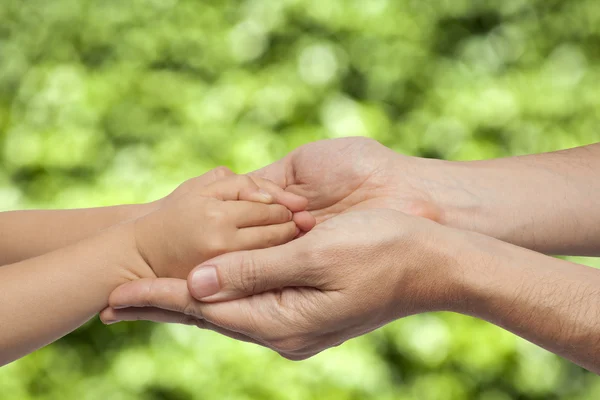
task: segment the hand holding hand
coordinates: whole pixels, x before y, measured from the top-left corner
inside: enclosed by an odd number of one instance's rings
[[[284,245],[267,249],[231,253],[214,258],[192,272],[188,285],[193,296],[203,300],[198,302],[189,293],[185,281],[175,279],[141,280],[123,285],[112,293],[110,300],[111,309],[107,309],[101,316],[104,321],[139,319],[192,323],[244,340],[252,341],[273,349],[289,359],[304,359],[332,346],[375,329],[392,320],[418,312],[446,309],[448,305],[448,293],[452,293],[455,275],[460,273],[453,262],[451,249],[440,246],[439,238],[444,237],[443,243],[452,243],[448,228],[427,220],[408,216],[394,210],[374,209],[343,214],[324,222],[302,237]],[[131,307],[147,307],[139,310]]]
[[[307,201],[298,196],[288,193],[263,179],[244,176],[230,175],[226,170],[221,173],[227,176],[206,186],[200,184],[199,179],[190,180],[182,185],[174,192],[160,202],[160,206],[149,214],[135,221],[136,240],[140,253],[159,277],[174,277],[185,278],[193,267],[212,257],[231,251],[269,247],[287,242],[297,236],[300,231],[293,219],[293,211],[301,211],[305,206]],[[309,229],[313,223],[309,214],[302,213],[296,216],[300,226]],[[277,201],[286,204],[271,204]],[[213,176],[219,172],[210,172]]]
[[[302,248],[302,253],[314,255],[310,245],[314,243],[322,249],[335,238],[337,230],[329,232],[329,228],[348,220],[349,226],[355,218],[360,219],[360,215],[349,215],[337,222],[337,218],[352,211],[374,209],[390,209],[435,220],[443,219],[442,212],[434,203],[431,193],[425,189],[420,177],[426,169],[421,159],[401,156],[373,140],[362,138],[348,138],[311,143],[297,149],[281,160],[250,175],[268,179],[286,190],[287,195],[296,194],[308,199],[307,209],[319,222],[317,239],[314,232],[281,248],[278,255],[290,250],[290,259],[282,257],[281,264],[271,261],[274,269],[289,262],[287,270],[290,275],[304,276],[305,258],[294,250]],[[201,305],[190,296],[185,281],[160,279],[156,281],[144,280],[131,285],[126,285],[114,292],[111,304],[121,309],[107,309],[100,315],[104,321],[147,319],[160,322],[176,322],[191,323],[239,339],[261,343],[271,347],[269,342],[261,341],[255,332],[247,335],[235,330],[222,327],[201,318],[195,307]],[[224,290],[240,296],[255,285],[260,289],[260,281],[252,282],[252,272],[248,272],[245,261],[242,274],[251,278],[239,282],[246,285],[246,290],[233,289],[227,286]],[[303,231],[308,231],[315,221],[305,213],[300,213],[293,218]],[[348,232],[361,232],[370,239],[374,238],[366,225],[356,224]],[[213,277],[212,283],[204,283],[205,288],[216,288],[215,277],[208,268],[206,278]],[[264,294],[244,301],[264,301],[272,294]],[[366,270],[372,263],[363,255],[366,266],[360,266]],[[264,282],[272,278],[266,273],[260,276]],[[310,289],[297,289],[309,296]],[[247,253],[235,253],[227,257],[236,257]],[[321,265],[325,272],[328,266]],[[286,288],[284,292],[296,289]],[[323,224],[329,220],[331,225]],[[267,330],[272,325],[266,324]],[[237,302],[230,305],[236,307]]]

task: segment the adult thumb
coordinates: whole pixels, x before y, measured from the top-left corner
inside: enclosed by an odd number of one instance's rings
[[[286,287],[311,286],[312,277],[307,264],[307,252],[303,250],[304,246],[304,237],[283,245],[265,249],[237,252],[224,254],[206,262],[192,270],[188,277],[188,288],[192,296],[204,302],[216,302],[237,299]]]

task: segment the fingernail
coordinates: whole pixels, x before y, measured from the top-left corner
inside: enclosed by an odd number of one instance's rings
[[[111,325],[117,322],[120,322],[116,320],[106,320],[102,322],[104,323],[103,324],[107,325]]]
[[[212,266],[208,266],[200,268],[193,273],[191,281],[191,287],[192,293],[198,300],[215,294],[219,292],[220,288],[218,280],[216,268]]]
[[[259,189],[258,191],[259,195],[265,199],[267,201],[272,201],[273,199],[272,195],[268,192],[263,189]]]

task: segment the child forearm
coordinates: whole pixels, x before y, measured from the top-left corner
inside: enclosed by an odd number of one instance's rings
[[[6,212],[0,213],[0,266],[10,264],[41,255],[72,244],[96,234],[100,231],[122,222],[140,217],[148,213],[157,207],[157,203],[68,210],[39,210]]]
[[[132,229],[133,224],[124,224],[73,245],[65,247],[42,256],[0,268],[0,354],[0,366],[8,363],[58,339],[83,324],[107,305],[108,297],[112,290],[121,284],[133,279],[155,276],[152,271],[138,254]]]

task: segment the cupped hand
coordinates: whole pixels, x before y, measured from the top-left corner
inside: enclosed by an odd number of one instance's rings
[[[427,160],[401,155],[371,139],[359,137],[337,139],[318,141],[301,146],[282,159],[249,175],[262,177],[274,182],[288,192],[296,194],[308,199],[308,209],[316,218],[319,223],[342,213],[359,209],[378,208],[388,208],[438,221],[442,217],[440,208],[436,206],[434,200],[425,188],[423,171]]]
[[[445,246],[452,242],[449,229],[426,219],[409,216],[394,210],[373,209],[348,212],[325,221],[304,236],[284,245],[266,249],[225,254],[207,262],[196,271],[199,281],[194,277],[189,280],[190,293],[185,281],[174,279],[145,279],[125,284],[113,292],[110,299],[110,307],[100,317],[106,322],[143,319],[166,322],[183,322],[214,330],[238,339],[255,342],[273,349],[289,359],[304,359],[356,336],[366,333],[400,317],[420,312],[445,309],[457,269],[449,255],[453,252]],[[210,282],[211,272],[217,279]]]

